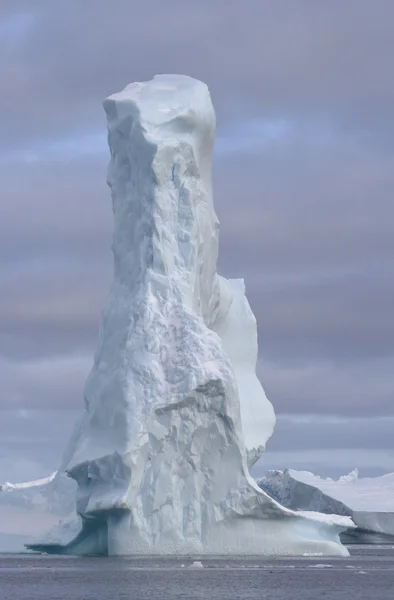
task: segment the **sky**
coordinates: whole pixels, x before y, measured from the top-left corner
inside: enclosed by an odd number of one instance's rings
[[[106,185],[107,145],[103,99],[131,82],[149,80],[157,73],[183,73],[207,82],[218,117],[213,170],[215,206],[221,223],[220,273],[228,277],[245,277],[248,297],[258,320],[260,351],[257,370],[277,414],[277,427],[258,469],[294,467],[336,477],[357,467],[364,476],[394,471],[394,224],[394,81],[392,75],[394,3],[390,0],[198,0],[145,0],[141,2],[126,0],[1,0],[0,9],[0,301],[0,482],[42,477],[57,466],[73,424],[83,406],[83,385],[92,364],[101,311],[112,277],[111,235],[112,219],[110,193]]]

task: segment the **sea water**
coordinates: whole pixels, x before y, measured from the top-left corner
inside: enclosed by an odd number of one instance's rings
[[[394,546],[351,546],[352,555],[348,558],[309,557],[281,559],[191,557],[185,558],[134,558],[62,557],[28,554],[0,555],[0,600],[171,600],[176,599],[195,600],[321,600],[394,600]]]

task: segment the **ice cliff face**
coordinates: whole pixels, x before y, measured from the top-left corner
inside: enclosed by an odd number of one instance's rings
[[[256,376],[257,338],[255,319],[245,297],[243,280],[228,281],[216,274],[219,225],[212,199],[211,164],[215,125],[215,116],[208,89],[203,83],[184,76],[158,76],[148,83],[135,83],[105,100],[111,156],[108,173],[114,211],[114,280],[102,318],[99,340],[92,370],[85,387],[85,410],[81,425],[70,446],[67,471],[77,484],[77,511],[81,518],[81,530],[73,531],[74,539],[53,539],[35,547],[75,553],[142,554],[296,554],[307,552],[346,554],[337,537],[343,526],[295,516],[263,492],[249,475],[249,468],[259,457],[274,427],[274,412]]]

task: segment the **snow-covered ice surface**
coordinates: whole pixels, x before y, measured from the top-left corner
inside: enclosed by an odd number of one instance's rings
[[[15,483],[5,482],[4,484],[0,484],[0,492],[6,492],[24,489],[36,488],[47,484],[51,482],[55,477],[58,471],[56,471],[49,476],[38,480],[26,482],[19,483]]]
[[[350,523],[312,515],[298,515],[282,506],[257,486],[248,469],[259,458],[275,424],[274,412],[256,376],[257,342],[256,321],[246,298],[243,280],[227,280],[217,274],[219,225],[212,199],[211,166],[215,126],[215,115],[207,86],[187,76],[161,75],[146,83],[135,83],[105,100],[111,156],[108,173],[114,211],[114,280],[102,317],[98,346],[84,392],[84,414],[67,450],[63,468],[77,484],[77,516],[71,516],[29,548],[74,554],[145,555],[302,555],[306,553],[347,556],[347,550],[340,544],[339,535]]]
[[[330,524],[343,526],[344,529],[354,529],[355,525],[351,517],[347,516],[343,516],[335,514],[326,514],[316,511],[312,511],[302,510],[297,512],[297,514],[309,518],[313,519],[320,522]]]
[[[357,469],[337,480],[325,479],[308,472],[289,469],[284,471],[269,471],[259,482],[260,486],[280,502],[293,510],[312,511],[317,511],[328,514],[347,515],[351,517],[358,528],[351,535],[362,536],[364,532],[394,536],[394,473],[372,478],[359,478]],[[367,541],[374,541],[370,536]]]

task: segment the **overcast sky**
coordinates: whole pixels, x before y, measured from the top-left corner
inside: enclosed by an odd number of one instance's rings
[[[155,73],[184,73],[208,83],[217,113],[218,126],[214,163],[215,204],[221,223],[220,272],[226,276],[245,277],[250,302],[259,322],[260,347],[259,374],[278,416],[278,425],[260,468],[308,468],[324,475],[338,475],[356,466],[366,475],[394,470],[394,202],[394,80],[392,75],[394,4],[393,0],[143,0],[0,0],[0,480],[37,477],[56,467],[75,418],[83,405],[82,390],[92,362],[101,309],[111,281],[112,259],[110,249],[112,225],[110,193],[105,184],[108,155],[102,99],[133,81],[151,79]]]

